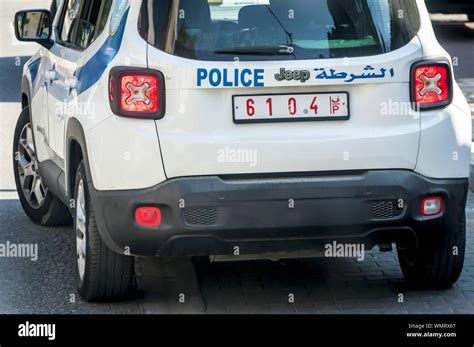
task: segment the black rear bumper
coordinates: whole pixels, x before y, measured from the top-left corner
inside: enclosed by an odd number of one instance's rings
[[[254,254],[274,252],[304,251],[316,249],[325,243],[334,241],[363,243],[369,248],[381,243],[390,243],[414,237],[421,232],[437,234],[445,223],[458,221],[465,209],[468,187],[468,179],[428,179],[410,171],[398,170],[376,170],[362,172],[267,178],[237,177],[196,177],[172,179],[148,189],[127,191],[97,191],[91,188],[92,202],[101,236],[109,247],[119,253],[129,251],[132,255],[167,256],[232,255],[238,246],[239,254]],[[160,207],[162,212],[162,226],[155,228],[139,227],[134,221],[135,208],[146,205]],[[423,217],[421,211],[422,198],[433,195],[443,196],[444,200],[443,213],[435,217]]]

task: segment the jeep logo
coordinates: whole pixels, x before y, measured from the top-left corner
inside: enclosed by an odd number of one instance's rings
[[[279,74],[275,74],[275,79],[278,81],[282,81],[284,80],[289,81],[294,80],[298,80],[302,83],[306,82],[310,77],[310,71],[308,70],[297,70],[293,71],[284,69],[286,68],[281,68]]]

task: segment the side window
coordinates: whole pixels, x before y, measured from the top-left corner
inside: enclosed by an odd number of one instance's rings
[[[112,6],[113,0],[103,0],[102,9],[101,7],[101,12],[99,15],[98,25],[97,28],[94,38],[98,37],[103,31],[107,22],[110,12]]]
[[[60,37],[61,41],[68,43],[72,43],[72,38],[73,30],[77,22],[77,18],[78,18],[81,5],[81,0],[66,0],[63,10],[62,17],[62,22],[60,26]]]
[[[65,5],[63,16],[63,22],[60,29],[62,33],[60,37],[62,41],[80,49],[85,49],[102,33],[108,18],[113,0],[69,0]]]

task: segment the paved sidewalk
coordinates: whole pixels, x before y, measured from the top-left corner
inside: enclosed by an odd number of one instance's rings
[[[468,239],[467,254],[464,270],[460,279],[450,290],[426,290],[409,287],[404,280],[398,264],[396,252],[384,253],[373,251],[367,254],[364,262],[358,262],[353,259],[319,259],[283,261],[276,263],[267,261],[227,263],[200,263],[196,267],[208,313],[318,313],[327,314],[334,313],[361,314],[378,313],[395,314],[399,313],[410,314],[474,314],[474,197],[470,196],[470,206],[468,212]]]

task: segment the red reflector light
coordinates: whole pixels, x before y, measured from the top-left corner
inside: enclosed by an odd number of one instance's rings
[[[441,213],[443,208],[443,199],[440,197],[431,197],[423,199],[422,204],[422,215],[425,216],[432,216],[437,215]]]
[[[448,105],[451,101],[452,97],[451,74],[450,66],[446,63],[425,63],[415,65],[413,69],[412,84],[412,102],[415,102],[418,108],[425,108],[442,107]]]
[[[123,111],[128,112],[136,112],[151,113],[156,112],[159,108],[158,88],[159,84],[158,78],[154,75],[136,74],[121,74],[119,83],[120,89],[120,106]]]
[[[159,208],[155,207],[140,207],[136,209],[135,214],[135,222],[139,225],[149,227],[156,227],[161,225],[161,211]]]

